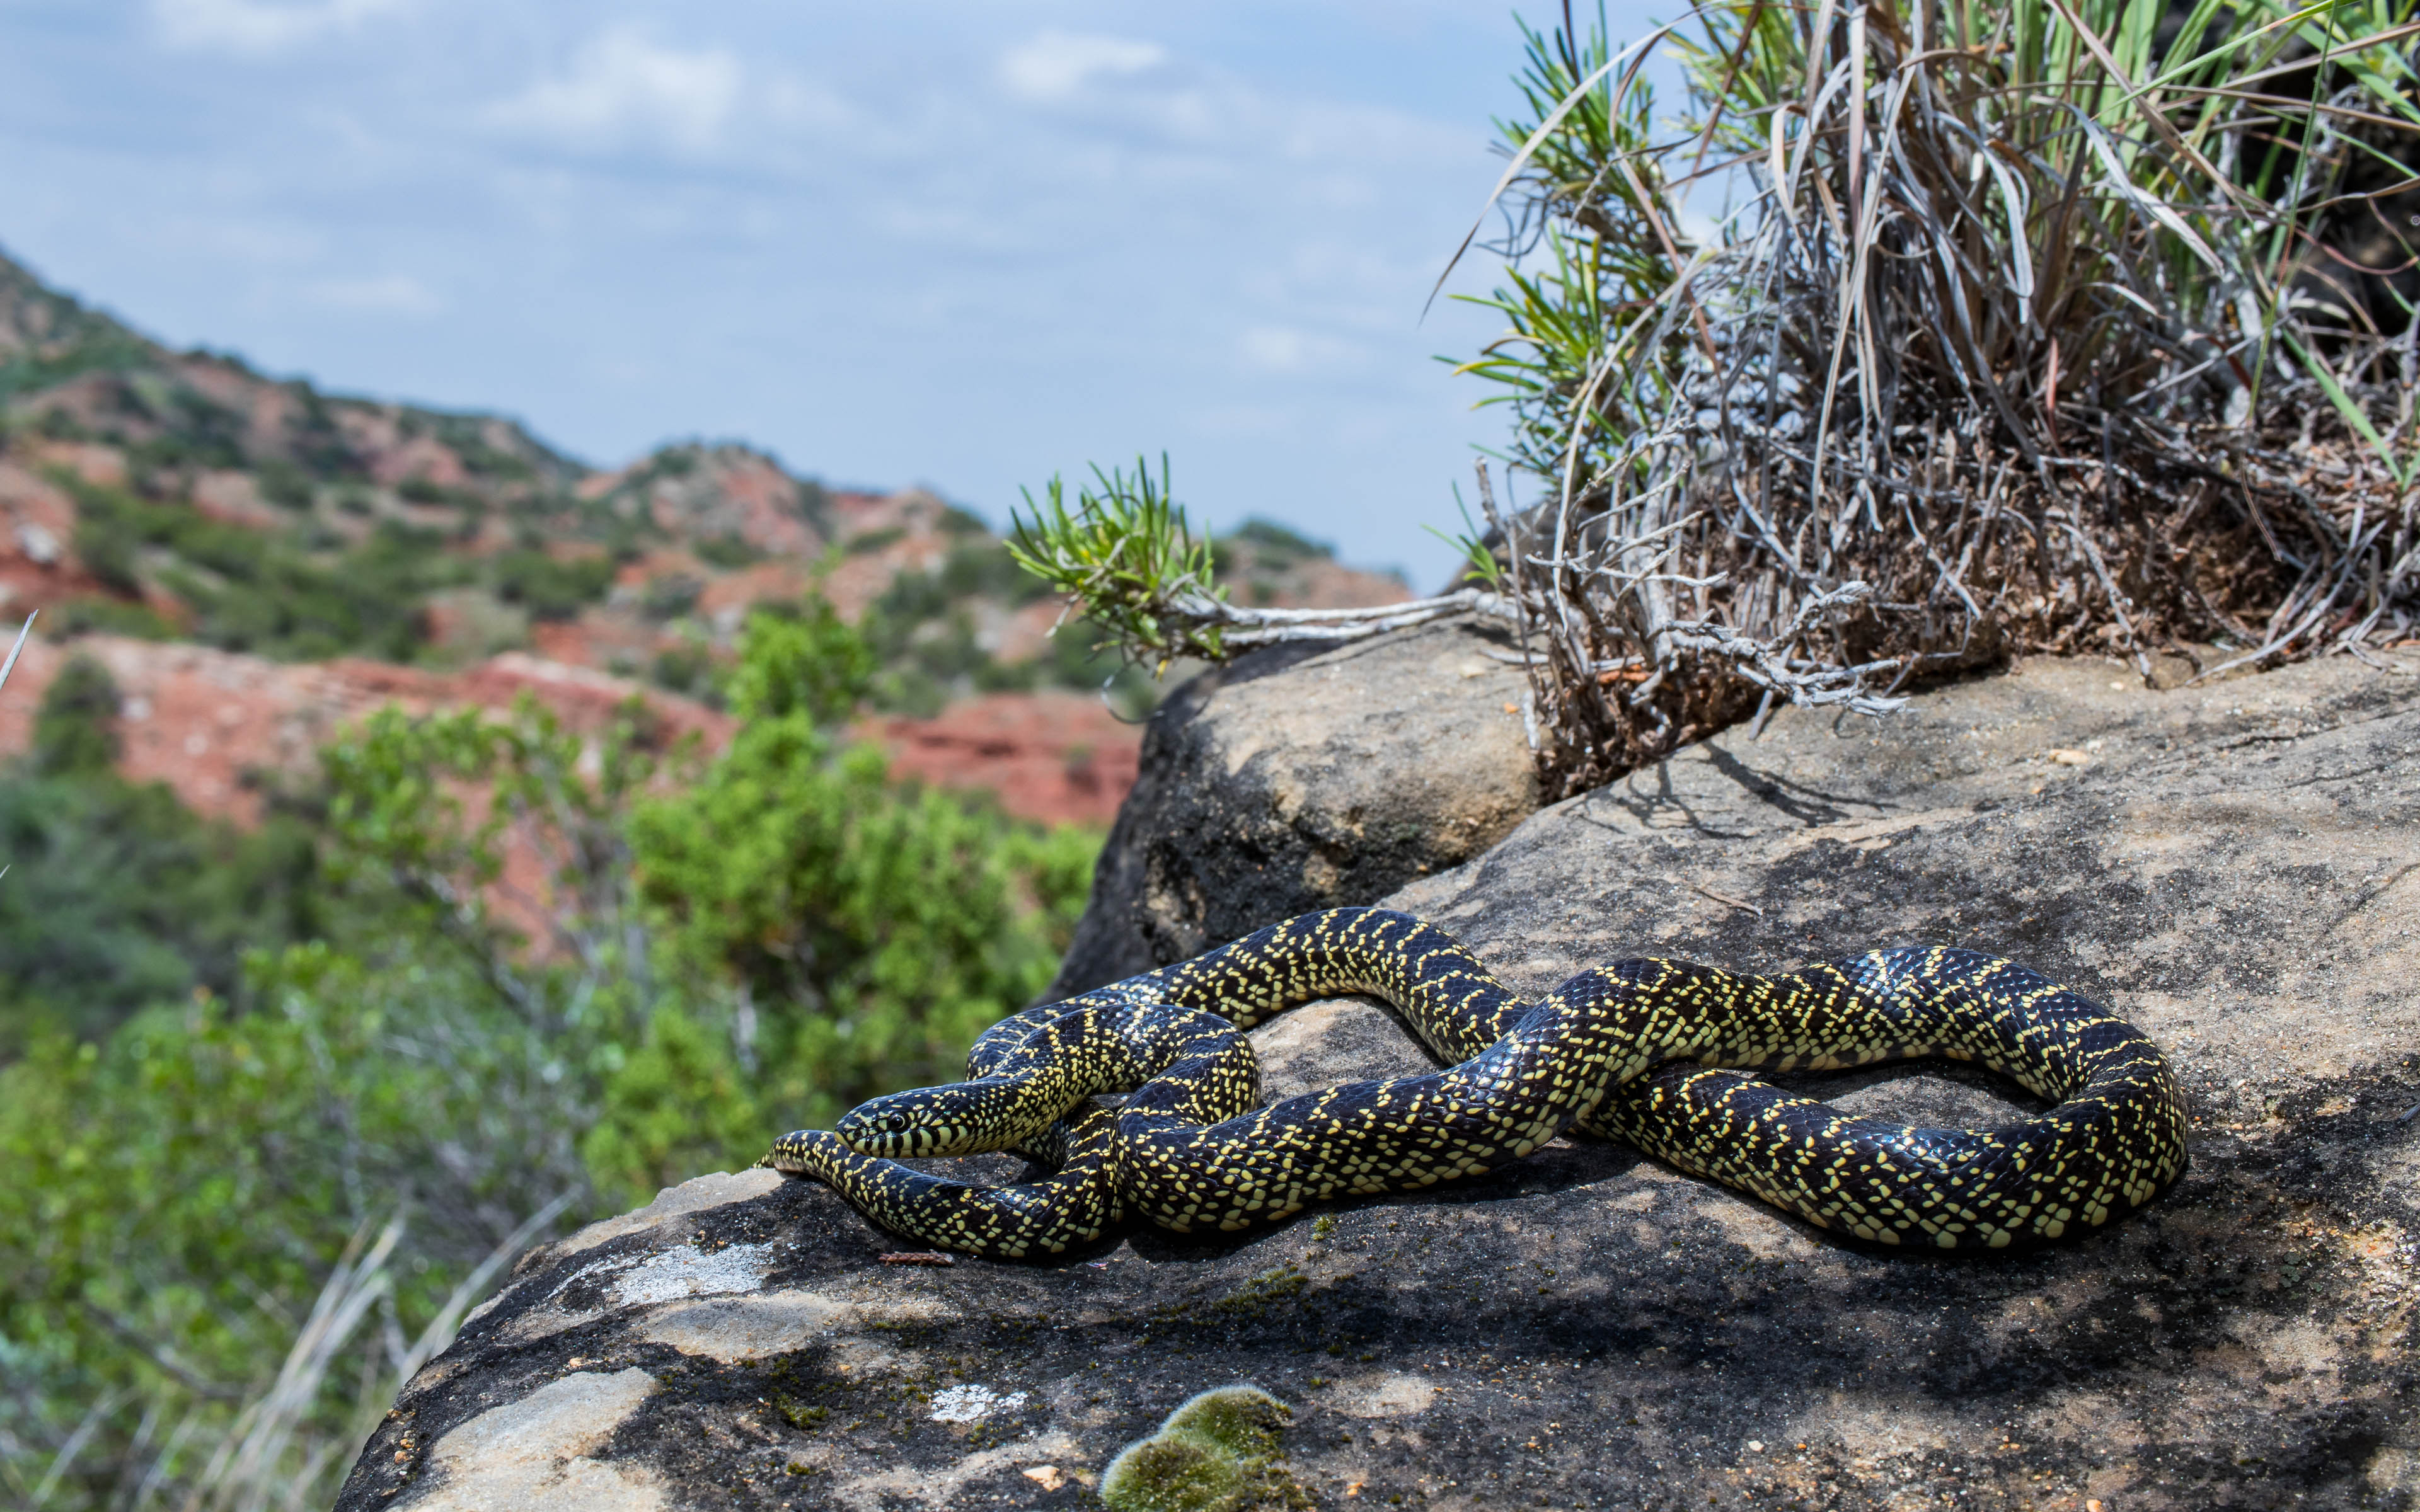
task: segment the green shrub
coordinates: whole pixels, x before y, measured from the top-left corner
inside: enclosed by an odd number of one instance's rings
[[[45,610],[45,627],[59,638],[97,633],[153,640],[175,640],[180,632],[177,625],[147,604],[96,596],[81,596],[61,601]]]
[[[240,998],[244,952],[308,937],[321,927],[320,880],[311,839],[299,818],[280,811],[248,833],[203,820],[182,807],[164,785],[134,785],[116,776],[119,693],[106,670],[90,656],[73,656],[46,688],[25,760],[0,775],[0,858],[9,869],[0,887],[0,1060],[46,1026],[86,1038],[99,1036],[149,1003],[180,1000],[195,988]]]
[[[706,585],[690,574],[674,572],[657,575],[646,581],[641,594],[641,609],[648,617],[659,621],[675,619],[693,610]]]
[[[736,570],[764,560],[768,553],[737,534],[724,534],[701,538],[690,544],[691,552],[706,564],[724,570]]]
[[[848,555],[862,555],[877,553],[906,538],[908,532],[904,527],[892,526],[861,532],[850,537],[843,543],[843,551]]]
[[[395,523],[382,525],[363,547],[334,566],[322,566],[287,538],[209,519],[188,504],[153,502],[118,488],[90,484],[62,470],[50,475],[74,497],[79,510],[77,550],[97,578],[129,594],[140,592],[139,551],[149,547],[165,558],[157,579],[193,610],[192,637],[209,645],[286,659],[317,659],[357,650],[400,661],[411,657],[422,640],[421,601],[431,588],[460,579],[462,567],[438,550],[436,534]]]
[[[198,819],[163,786],[128,784],[108,772],[75,767],[55,776],[18,772],[0,778],[0,856],[9,868],[0,886],[0,1060],[43,1024],[86,1038],[101,1036],[147,1004],[183,999],[197,986],[241,997],[244,952],[315,933],[323,909],[315,852],[300,824],[286,817],[246,834]]]
[[[45,776],[92,776],[111,772],[121,749],[116,725],[121,696],[111,673],[96,659],[81,654],[70,657],[48,687],[35,721],[31,753],[33,769]]]
[[[666,1003],[649,1015],[640,1042],[604,1083],[602,1117],[589,1128],[579,1148],[584,1164],[611,1206],[637,1205],[657,1191],[709,1170],[745,1166],[768,1146],[776,1128],[741,1057],[729,1024],[702,1022],[676,1003]]]
[[[687,477],[694,471],[699,462],[700,449],[694,442],[662,448],[649,459],[638,475],[642,479],[651,480],[658,477],[672,479]]]
[[[536,470],[524,458],[488,443],[483,437],[474,436],[453,442],[454,448],[465,470],[474,475],[507,482],[526,481],[536,476]]]
[[[66,408],[54,405],[41,410],[35,424],[35,432],[47,440],[67,441],[90,440],[90,431]]]
[[[258,489],[263,499],[275,505],[293,510],[308,509],[313,504],[315,494],[311,479],[293,462],[273,458],[260,464],[256,474]]]
[[[659,651],[648,667],[648,680],[659,687],[721,708],[722,704],[715,657],[704,644],[684,643]]]
[[[576,617],[582,608],[602,598],[613,582],[615,563],[604,557],[583,557],[561,561],[543,551],[524,548],[503,552],[493,559],[491,570],[497,592],[504,600],[523,606],[538,620],[564,620]]]
[[[74,554],[88,573],[104,586],[123,594],[139,595],[143,586],[139,570],[140,542],[110,522],[87,511],[81,514],[73,536]]]
[[[743,718],[802,718],[814,727],[829,729],[843,723],[865,696],[876,666],[874,652],[857,631],[842,621],[828,602],[816,596],[797,609],[760,607],[750,615],[730,686],[734,710]]]
[[[974,1032],[1029,1000],[1046,983],[1087,890],[1096,836],[1075,832],[1044,837],[953,795],[892,788],[877,750],[842,747],[832,735],[867,687],[874,661],[865,645],[819,601],[795,619],[760,613],[750,620],[725,695],[743,725],[730,749],[685,791],[638,805],[629,840],[643,894],[660,921],[660,976],[726,984],[750,1005],[755,1026],[734,1044],[758,1062],[760,1104],[784,1128],[823,1122],[877,1090],[950,1079]],[[644,1071],[644,1098],[628,1118],[643,1127],[674,1070],[704,1085],[714,1073],[686,1039],[675,1057]],[[634,1166],[613,1173],[631,1195],[660,1181],[661,1171]],[[654,1147],[642,1134],[604,1134],[595,1148],[644,1151]]]

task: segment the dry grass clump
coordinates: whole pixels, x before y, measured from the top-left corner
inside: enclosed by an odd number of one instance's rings
[[[539,1209],[467,1275],[418,1335],[407,1341],[393,1320],[394,1252],[405,1227],[401,1216],[357,1229],[314,1299],[273,1378],[239,1392],[186,1377],[171,1353],[157,1361],[181,1387],[153,1394],[106,1503],[134,1512],[175,1507],[186,1512],[290,1512],[327,1505],[390,1403],[419,1368],[451,1343],[466,1314],[503,1269],[571,1204],[567,1193]],[[103,1422],[129,1403],[132,1393],[112,1390],[89,1404],[75,1430],[44,1457],[15,1444],[39,1472],[15,1475],[29,1507],[40,1508],[70,1480]],[[339,1418],[329,1413],[331,1387],[340,1387],[349,1366],[356,1376],[349,1412]],[[365,1346],[362,1336],[382,1322],[384,1336]]]
[[[1541,486],[1526,508],[1499,507],[1481,485],[1493,529],[1476,565],[1514,608],[1530,647],[1548,766],[1575,792],[1778,700],[1880,713],[1915,679],[2029,650],[2117,652],[2149,673],[2151,652],[2175,648],[2210,671],[2411,634],[2415,608],[2413,234],[2413,2],[2167,6],[2164,0],[1727,0],[1617,54],[1573,30],[1529,35],[1528,119],[1505,125],[1508,282],[1491,300],[1512,330],[1464,369],[1502,385],[1515,432],[1503,459]],[[1689,116],[1663,122],[1639,74],[1648,47],[1669,39],[1687,58]],[[1712,234],[1683,237],[1683,191],[1730,200]]]
[[[1618,52],[1572,25],[1528,35],[1525,118],[1499,125],[1512,161],[1490,206],[1504,212],[1505,283],[1487,300],[1510,330],[1459,369],[1498,385],[1513,431],[1500,456],[1529,500],[1498,503],[1482,467],[1471,579],[1459,592],[1375,612],[1254,610],[1225,603],[1161,477],[1100,472],[1071,507],[1054,479],[1012,548],[1140,658],[1219,657],[1272,640],[1339,640],[1471,610],[1516,626],[1534,685],[1541,764],[1569,794],[1780,702],[1885,713],[1916,680],[2027,651],[2114,653],[2150,676],[2153,653],[2180,652],[2203,674],[2412,636],[2420,595],[2413,299],[2420,294],[2420,102],[2413,71],[2420,0],[1717,0]],[[1685,59],[1687,112],[1660,117],[1641,67],[1664,44]],[[1683,213],[1720,201],[1712,227]]]

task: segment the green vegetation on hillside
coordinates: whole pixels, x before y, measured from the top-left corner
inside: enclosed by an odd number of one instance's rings
[[[234,358],[171,351],[40,283],[0,255],[0,457],[33,470],[70,496],[78,519],[54,595],[39,597],[50,633],[179,640],[288,661],[351,656],[446,667],[533,644],[712,703],[734,656],[731,578],[789,550],[810,579],[877,557],[895,573],[861,626],[878,661],[868,701],[882,711],[931,717],[957,698],[1054,687],[1103,693],[1125,717],[1140,717],[1157,696],[1149,670],[1109,644],[1114,632],[1078,618],[1035,648],[1032,609],[1051,592],[968,509],[913,499],[873,515],[843,514],[819,482],[784,474],[771,457],[733,442],[675,441],[611,477],[591,472],[503,420],[326,394],[306,381],[271,381]],[[1250,521],[1212,544],[1209,563],[1250,605],[1292,603],[1333,565],[1328,548],[1270,521]],[[790,593],[797,579],[775,572],[744,582],[747,597]]]
[[[1,332],[0,338],[0,405],[21,393],[54,386],[89,373],[131,370],[147,363],[158,352],[156,346],[114,319],[44,285],[23,268],[0,256],[0,301],[15,314],[8,331]]]
[[[91,484],[55,469],[51,479],[75,498],[79,513],[76,552],[93,576],[122,594],[139,595],[151,576],[192,614],[186,633],[206,644],[287,660],[320,659],[351,652],[410,661],[422,640],[421,605],[429,591],[468,579],[472,566],[441,551],[436,532],[384,519],[361,543],[339,550],[316,552],[296,539],[211,519],[189,504],[152,502],[120,487]],[[123,621],[94,627],[128,628]]]
[[[348,413],[389,413],[405,438],[430,437],[448,447],[467,471],[482,480],[567,486],[582,470],[516,425],[489,416],[372,403],[326,394],[305,379],[271,382],[239,357],[202,350],[176,353],[115,318],[43,284],[23,266],[0,255],[0,411],[53,439],[102,441],[125,447],[142,469],[259,469],[272,481],[263,493],[297,508],[299,486],[361,480],[365,472],[342,422]],[[197,377],[204,371],[284,395],[285,423],[266,433],[251,424],[240,407],[214,394]]]
[[[240,838],[191,819],[160,789],[131,789],[108,771],[116,695],[96,665],[73,665],[52,685],[34,753],[0,779],[0,1500],[99,1509],[156,1471],[174,1500],[235,1504],[249,1489],[293,1489],[321,1503],[405,1371],[442,1343],[491,1271],[540,1225],[607,1214],[704,1170],[744,1166],[782,1130],[823,1123],[867,1094],[953,1075],[972,1034],[1040,991],[1074,927],[1099,836],[1016,825],[983,804],[887,782],[879,756],[837,735],[874,675],[874,654],[824,606],[751,620],[725,687],[740,733],[717,758],[668,741],[639,704],[586,737],[526,702],[509,717],[374,715],[324,753],[324,788],[269,829]],[[328,1338],[300,1327],[317,1304],[348,1319]],[[239,1442],[264,1448],[260,1464],[210,1458]]]
[[[490,570],[498,594],[504,602],[523,606],[538,620],[572,619],[582,607],[601,599],[613,579],[614,561],[605,556],[557,558],[541,549],[520,548],[501,554],[492,560]]]

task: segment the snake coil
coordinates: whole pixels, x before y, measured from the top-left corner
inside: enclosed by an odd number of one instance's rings
[[[1301,916],[1179,964],[1001,1020],[970,1052],[969,1081],[872,1099],[828,1131],[786,1134],[759,1164],[824,1180],[874,1223],[941,1247],[1005,1258],[1037,1258],[1094,1241],[1136,1217],[1175,1231],[1242,1231],[1338,1197],[1410,1190],[1494,1168],[1576,1126],[1866,1242],[1958,1250],[2027,1247],[2097,1227],[2157,1196],[2185,1167],[2185,1117],[2164,1057],[2148,1037],[2101,1006],[2013,963],[1964,949],[1901,947],[1764,977],[1653,957],[1582,971],[1533,1002],[1522,1000],[1441,930],[1402,912],[1354,907]],[[1359,992],[1389,1001],[1446,1067],[1424,1074],[1352,1082],[1257,1107],[1257,1066],[1241,1031],[1304,1002]],[[1919,1129],[1849,1115],[1761,1081],[1750,1072],[1838,1069],[1925,1055],[1975,1062],[2011,1078],[2054,1106],[1997,1130]],[[1049,1170],[1040,1180],[984,1189],[915,1172],[897,1157],[1016,1149]],[[1121,1108],[1094,1098],[1131,1092]]]

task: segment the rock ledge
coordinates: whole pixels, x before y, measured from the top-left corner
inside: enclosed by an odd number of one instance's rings
[[[2384,677],[2338,662],[2159,697],[2108,689],[2118,671],[2051,663],[1937,691],[1885,727],[1783,716],[1757,741],[1738,731],[1606,790],[1543,810],[1470,864],[1414,882],[1388,901],[1442,921],[1524,991],[1623,954],[1669,951],[1761,970],[1895,942],[1949,941],[2013,956],[2116,1005],[2169,1047],[2195,1118],[2192,1171],[2139,1219],[2040,1254],[1961,1260],[1876,1254],[1600,1143],[1561,1143],[1492,1175],[1412,1197],[1339,1206],[1241,1243],[1203,1244],[1149,1232],[1052,1267],[883,1265],[897,1247],[818,1187],[755,1172],[689,1182],[644,1210],[540,1250],[407,1390],[347,1484],[340,1508],[1096,1506],[1099,1471],[1197,1392],[1249,1381],[1293,1409],[1281,1448],[1321,1506],[1858,1507],[2403,1509],[2420,1498],[2420,1342],[2413,1332],[2420,1201],[2420,657]],[[1272,1094],[1422,1064],[1384,1011],[1350,999],[1302,1010],[1256,1033]],[[2008,1088],[1948,1067],[1807,1078],[1820,1096],[1926,1122],[1989,1122],[2011,1109]]]

